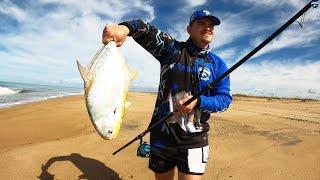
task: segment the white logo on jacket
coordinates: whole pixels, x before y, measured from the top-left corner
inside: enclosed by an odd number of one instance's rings
[[[211,72],[210,71],[207,67],[200,67],[198,70],[199,74],[201,75],[200,79],[206,81],[210,79]]]

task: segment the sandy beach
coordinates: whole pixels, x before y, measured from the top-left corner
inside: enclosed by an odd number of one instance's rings
[[[148,125],[153,110],[156,94],[130,92],[128,98],[132,104],[127,111],[119,135],[115,140],[107,141],[101,138],[95,131],[86,112],[83,96],[72,96],[0,109],[0,179],[138,179],[153,179],[153,173],[147,169],[148,159],[136,157],[137,142],[120,152],[114,157],[112,153],[144,130]],[[247,97],[236,96],[227,112],[212,114],[210,121],[211,128],[210,133],[210,157],[204,177],[205,180],[222,179],[241,179],[245,180],[252,179],[301,179],[316,180],[320,179],[320,101]]]

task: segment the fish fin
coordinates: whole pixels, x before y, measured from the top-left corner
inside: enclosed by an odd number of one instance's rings
[[[84,81],[85,82],[89,81],[87,80],[88,78],[88,69],[87,68],[82,66],[79,62],[78,60],[77,63],[78,69],[80,73],[82,78]]]
[[[137,76],[138,72],[138,70],[135,70],[131,72],[130,75],[130,80],[132,80]]]
[[[126,103],[125,101],[125,109],[127,109],[132,103],[127,101]]]

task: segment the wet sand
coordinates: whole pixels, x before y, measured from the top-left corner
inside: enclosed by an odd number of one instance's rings
[[[137,142],[120,152],[114,157],[112,153],[144,130],[147,126],[150,120],[156,96],[149,93],[136,93],[130,92],[128,99],[132,104],[127,111],[118,138],[112,141],[107,141],[101,138],[95,131],[90,121],[85,108],[83,96],[71,96],[7,108],[0,109],[0,179],[118,179],[153,179],[153,173],[147,169],[148,160],[136,156]],[[212,114],[210,121],[211,128],[210,133],[210,157],[205,174],[203,179],[209,180],[218,179],[320,179],[320,101],[243,97],[237,96],[228,110],[222,113]]]

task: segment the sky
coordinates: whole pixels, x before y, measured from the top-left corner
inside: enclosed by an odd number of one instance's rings
[[[106,24],[117,24],[123,21],[139,18],[144,20],[161,30],[170,34],[181,42],[189,38],[186,29],[190,16],[194,10],[205,9],[210,11],[221,20],[221,24],[215,27],[215,37],[211,45],[211,51],[221,57],[230,67],[238,61],[281,26],[305,5],[309,2],[305,0],[289,0],[285,1],[273,0],[258,1],[254,0],[181,0],[171,1],[145,0],[120,0],[116,1],[104,0],[27,0],[0,0],[0,81],[17,82],[70,86],[82,86],[83,82],[77,69],[76,59],[84,65],[88,64],[96,52],[102,47],[101,38],[103,29]],[[240,93],[254,95],[266,95],[286,97],[313,97],[320,98],[320,8],[309,10],[304,16],[302,29],[297,21],[248,61],[230,75],[232,93]],[[159,79],[160,65],[152,56],[129,37],[120,50],[132,70],[138,70],[139,74],[133,83],[133,87],[157,90]]]

